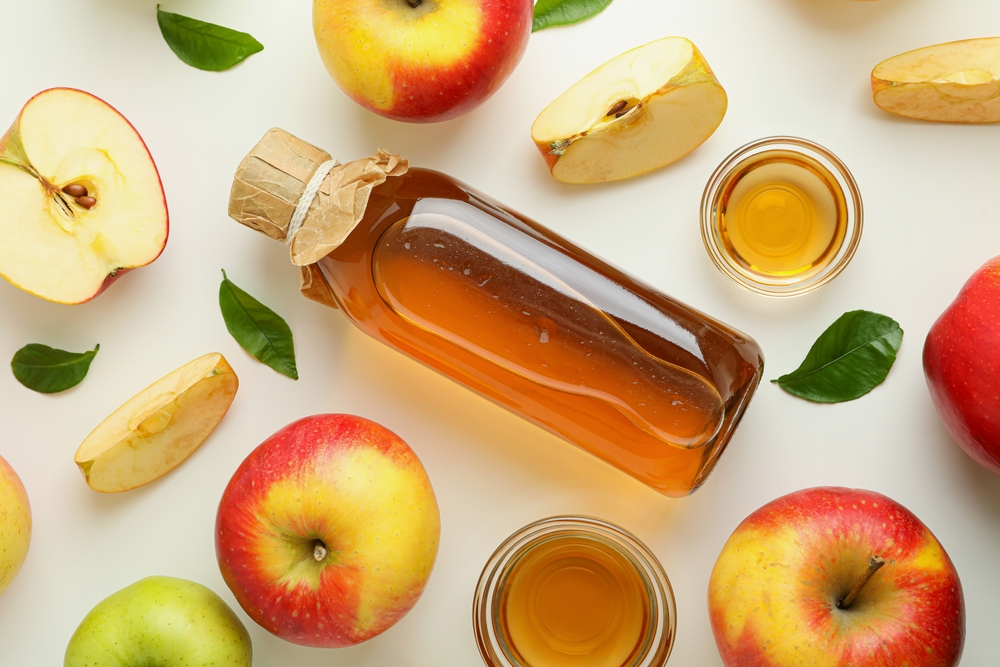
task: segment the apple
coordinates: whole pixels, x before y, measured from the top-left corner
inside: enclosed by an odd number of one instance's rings
[[[94,429],[77,450],[75,460],[90,487],[98,492],[115,493],[130,490],[159,478],[187,459],[210,435],[227,412],[238,390],[238,378],[221,353],[210,353],[191,361],[151,385],[125,403]]]
[[[55,88],[41,92],[28,101],[7,133],[0,140],[0,274],[15,286],[50,301],[67,304],[83,303],[100,293],[126,271],[148,264],[160,255],[168,236],[168,213],[158,171],[142,139],[130,123],[109,104],[86,92],[65,88]]]
[[[961,657],[965,631],[964,601],[958,574],[940,543],[916,516],[894,501],[873,491],[821,486],[794,492],[768,503],[743,520],[725,544],[710,576],[708,598],[710,621],[723,663],[728,667],[825,667],[862,666],[955,667]]]
[[[318,48],[328,72],[341,89],[358,104],[389,119],[413,122],[434,122],[456,118],[474,109],[491,96],[511,74],[525,52],[532,25],[534,0],[324,0],[313,0],[313,25]]]
[[[951,436],[973,459],[995,473],[1000,474],[1000,317],[1000,257],[995,257],[979,268],[965,284],[955,299],[934,323],[927,336],[923,351],[923,367],[930,394],[938,413]]]
[[[344,647],[370,639],[396,623],[415,605],[427,584],[438,549],[440,522],[436,499],[423,466],[411,448],[390,430],[357,416],[325,414],[308,417],[292,423],[267,439],[243,461],[226,488],[217,511],[216,550],[222,575],[248,616],[270,632],[292,643],[318,647]]]
[[[692,42],[682,37],[667,37],[630,50],[600,66],[568,89],[541,112],[531,128],[532,139],[545,159],[553,177],[566,183],[591,183],[618,180],[642,174],[676,161],[703,143],[721,123],[727,108],[727,96],[702,55]]]
[[[889,58],[876,66],[870,76],[874,102],[884,110],[907,117],[924,120],[964,123],[988,123],[1000,121],[1000,36],[950,42],[921,48]]]
[[[65,656],[64,667],[122,667],[143,665],[197,667],[252,667],[251,640],[245,627],[232,610],[216,593],[198,583],[172,577],[152,576],[141,580],[113,594],[96,605],[86,616],[70,639]]]
[[[30,509],[27,493],[18,476],[6,461],[0,456],[0,596],[5,591],[20,569],[26,557],[30,540],[32,525]]]

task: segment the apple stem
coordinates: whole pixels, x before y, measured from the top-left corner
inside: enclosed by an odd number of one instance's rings
[[[837,602],[836,606],[841,609],[847,609],[855,599],[873,575],[885,564],[885,560],[876,554],[871,559],[866,570],[858,580],[849,594]]]
[[[313,555],[314,559],[318,562],[322,562],[326,557],[328,552],[326,546],[321,542],[317,541],[314,547]]]

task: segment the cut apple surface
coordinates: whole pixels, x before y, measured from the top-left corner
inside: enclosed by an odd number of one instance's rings
[[[168,238],[168,213],[158,171],[141,137],[125,118],[102,100],[79,90],[58,88],[43,91],[28,101],[7,133],[0,140],[0,275],[26,291],[55,302],[73,304],[90,300],[128,269],[146,265],[158,257]]]
[[[907,117],[924,120],[963,123],[988,123],[1000,121],[1000,36],[951,42],[925,47],[889,58],[876,66],[871,76],[874,103],[884,110]]]
[[[727,96],[700,52],[687,38],[667,37],[633,49],[607,62],[576,83],[541,112],[531,128],[532,138],[556,179],[567,183],[590,183],[618,180],[642,174],[676,161],[703,143],[721,123],[727,109]]]
[[[211,353],[198,358],[167,375],[132,398],[101,423],[79,447],[75,459],[91,489],[106,493],[115,493],[129,490],[153,481],[176,467],[204,442],[225,415],[238,389],[237,376],[221,354]]]

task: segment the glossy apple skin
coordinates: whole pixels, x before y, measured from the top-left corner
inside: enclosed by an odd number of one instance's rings
[[[533,0],[425,0],[415,9],[405,0],[314,0],[313,21],[318,48],[328,72],[345,93],[363,107],[390,119],[412,122],[436,122],[455,118],[471,111],[491,96],[511,74],[523,55],[531,32]]]
[[[821,486],[796,492],[770,502],[747,517],[728,539],[710,576],[708,601],[711,624],[723,663],[728,667],[955,667],[961,657],[965,631],[964,599],[958,575],[949,557],[931,532],[910,512],[890,498],[870,491]],[[867,583],[850,607],[842,610],[835,606],[853,587],[874,554],[887,561]]]
[[[164,238],[158,253],[143,266],[147,265],[158,259],[166,245],[169,235],[169,212],[161,177],[147,145],[132,123],[114,107],[102,99],[86,91],[67,87],[59,87],[44,90],[31,97],[24,106],[13,124],[0,139],[0,154],[4,150],[10,139],[12,132],[17,128],[24,110],[38,97],[57,91],[68,91],[85,95],[94,99],[106,106],[121,118],[124,123],[134,132],[136,138],[148,155],[150,164],[156,174],[162,197],[162,203],[164,214]],[[67,305],[79,305],[90,301],[102,293],[115,282],[123,276],[138,267],[123,267],[106,277],[95,293],[88,298],[76,303]]]
[[[995,257],[978,269],[966,283],[956,298],[931,327],[923,348],[923,367],[930,394],[938,413],[952,437],[973,459],[995,473],[1000,474],[1000,257]]]
[[[6,461],[0,456],[0,596],[4,592],[19,571],[27,555],[32,527],[31,514],[27,493],[19,477]]]
[[[266,630],[292,643],[320,647],[344,647],[373,638],[397,622],[415,605],[427,584],[438,549],[440,526],[438,507],[429,479],[417,456],[398,436],[375,422],[349,415],[315,415],[293,423],[273,435],[252,452],[235,473],[220,502],[216,525],[216,549],[222,575],[246,613]],[[313,557],[318,540],[328,552],[322,562]]]

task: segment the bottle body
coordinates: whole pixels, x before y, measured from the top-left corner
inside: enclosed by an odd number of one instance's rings
[[[668,496],[684,496],[700,485],[718,460],[760,379],[763,357],[753,340],[647,287],[544,228],[442,174],[416,168],[373,189],[363,220],[339,247],[317,263],[343,311],[362,330],[599,457]]]

